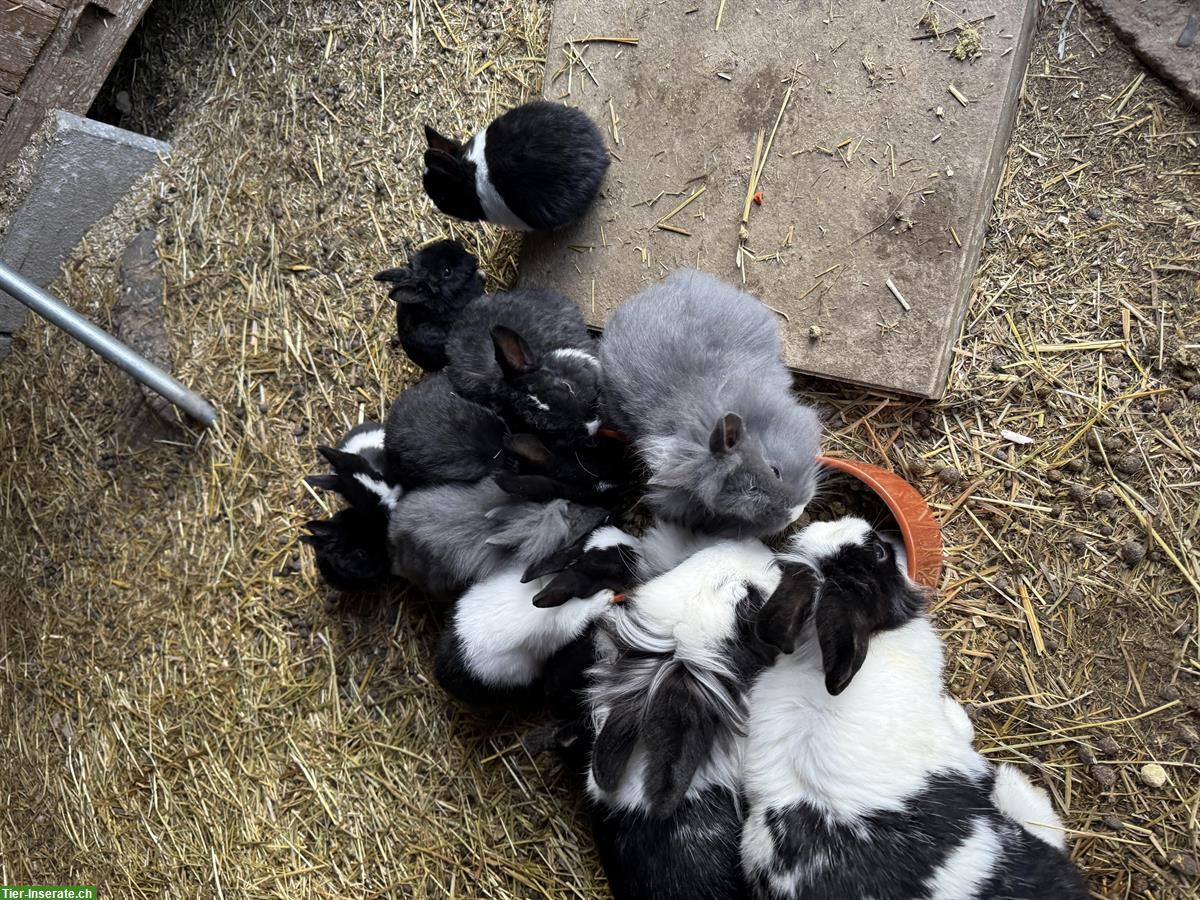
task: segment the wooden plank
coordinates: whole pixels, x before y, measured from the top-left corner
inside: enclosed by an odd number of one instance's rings
[[[590,325],[601,326],[618,304],[678,266],[697,267],[745,288],[779,313],[787,364],[800,371],[911,394],[936,397],[944,388],[952,352],[968,302],[1032,40],[1035,0],[967,0],[936,7],[942,24],[935,38],[919,24],[927,4],[840,0],[835,5],[774,0],[726,4],[718,32],[714,2],[630,4],[622,0],[555,0],[543,92],[585,110],[606,134],[613,159],[601,197],[581,224],[528,239],[520,284],[555,286],[579,302]],[[955,25],[975,19],[983,50],[976,59],[969,45],[954,58]],[[664,217],[703,186],[706,191],[665,222]],[[612,37],[636,38],[637,43],[613,43]]]
[[[0,82],[0,91],[15,94],[57,24],[59,17],[58,11],[37,0],[23,0],[17,4],[0,3]]]
[[[16,4],[62,7],[57,23],[23,80],[0,130],[0,167],[11,161],[49,110],[60,108],[82,115],[86,113],[133,30],[152,0],[102,0],[95,2],[80,0],[0,0],[0,10]]]

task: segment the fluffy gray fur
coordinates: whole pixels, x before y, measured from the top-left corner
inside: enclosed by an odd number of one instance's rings
[[[781,360],[778,329],[773,314],[753,297],[710,276],[691,270],[678,270],[618,307],[599,342],[604,377],[605,420],[631,438],[650,471],[648,502],[661,516],[714,532],[739,536],[765,536],[786,528],[811,499],[816,489],[820,426],[816,413],[792,399],[790,374]],[[730,447],[720,438],[723,429],[735,439]]]
[[[437,597],[452,596],[507,565],[524,567],[538,563],[600,525],[607,515],[604,510],[582,506],[560,499],[540,504],[511,498],[491,478],[473,484],[453,483],[414,490],[405,495],[393,511],[388,526],[388,540],[393,574],[403,577],[424,592]]]
[[[544,289],[525,289],[478,298],[467,307],[451,334],[446,348],[449,361],[447,372],[458,392],[464,397],[499,411],[510,424],[537,433],[574,437],[586,434],[586,425],[595,419],[599,401],[600,371],[595,345],[575,304],[561,293]],[[497,325],[513,331],[526,343],[530,356],[523,372],[505,372],[497,360],[498,351],[491,334]]]
[[[489,409],[458,396],[445,373],[436,373],[401,393],[392,406],[387,418],[384,446],[386,450],[389,476],[407,489],[453,481],[476,481],[501,468],[503,443],[507,430],[502,419]]]

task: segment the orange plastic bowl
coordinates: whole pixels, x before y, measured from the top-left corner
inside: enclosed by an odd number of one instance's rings
[[[906,550],[909,577],[917,583],[935,589],[940,583],[943,561],[943,546],[939,526],[924,498],[913,486],[897,475],[877,466],[852,460],[821,456],[818,461],[824,466],[849,475],[864,483],[883,500],[898,524]]]

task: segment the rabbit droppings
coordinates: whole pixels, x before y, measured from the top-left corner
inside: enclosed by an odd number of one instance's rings
[[[648,469],[648,502],[657,515],[730,536],[762,537],[780,532],[799,517],[815,492],[821,427],[814,412],[791,398],[791,376],[781,360],[778,329],[772,313],[751,296],[706,274],[680,269],[618,307],[603,334],[599,351],[604,377],[604,410],[609,423],[629,436]]]
[[[1014,768],[993,765],[972,748],[973,729],[965,712],[943,687],[943,648],[924,610],[924,594],[904,575],[904,554],[859,518],[812,524],[794,538],[782,558],[783,581],[759,614],[758,634],[780,654],[752,688],[744,770],[747,817],[742,843],[743,866],[757,900],[798,900],[811,897],[870,897],[876,900],[967,900],[1002,897],[1011,900],[1086,900],[1089,891],[1065,851],[1064,831],[1047,797]]]

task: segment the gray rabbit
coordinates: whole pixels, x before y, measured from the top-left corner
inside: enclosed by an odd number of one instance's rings
[[[710,276],[691,270],[678,270],[617,308],[600,341],[606,421],[632,439],[649,472],[648,503],[661,516],[709,531],[735,536],[766,536],[782,530],[798,517],[816,490],[820,428],[816,413],[792,399],[790,375],[781,360],[778,329],[772,313],[753,297]]]
[[[473,484],[453,483],[414,490],[406,494],[393,510],[388,525],[388,541],[393,573],[402,577],[427,594],[442,597],[452,596],[509,565],[527,567],[537,564],[599,526],[608,516],[604,510],[580,505],[561,499],[537,503],[511,497],[490,478]]]
[[[477,298],[466,308],[447,341],[448,366],[446,372],[458,393],[463,397],[498,411],[514,431],[529,431],[554,441],[571,441],[596,433],[601,370],[593,341],[574,302],[559,293],[543,289],[527,289]]]

